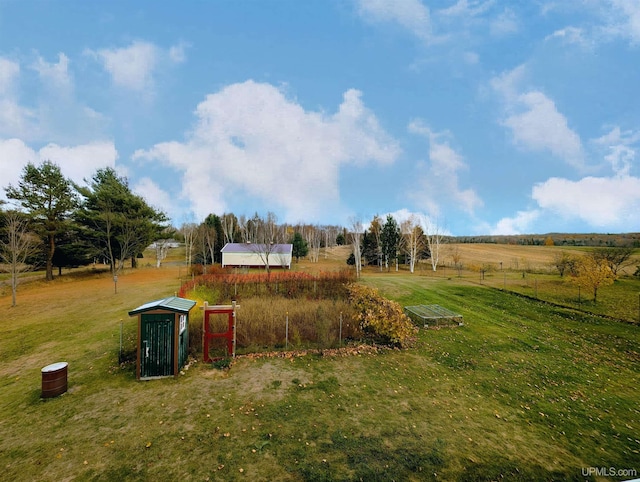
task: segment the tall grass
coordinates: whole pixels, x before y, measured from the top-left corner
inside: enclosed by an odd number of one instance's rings
[[[307,300],[302,303],[296,300],[268,297],[259,297],[244,301],[238,311],[237,322],[237,346],[243,351],[253,351],[268,348],[301,347],[337,347],[340,343],[340,322],[342,318],[342,341],[359,336],[359,331],[351,319],[351,308],[345,300]]]
[[[236,324],[236,353],[245,353],[288,348],[334,348],[349,340],[360,337],[361,333],[353,316],[353,310],[346,300],[346,284],[354,275],[346,271],[321,273],[315,276],[305,273],[286,272],[241,274],[217,273],[203,275],[182,285],[180,295],[211,304],[228,303],[231,299],[238,300]],[[192,320],[190,327],[190,347],[194,354],[202,350],[202,340],[204,316],[201,310]],[[213,315],[209,319],[211,333],[221,333],[227,330],[227,315]],[[226,348],[223,340],[213,340],[211,356],[225,355]]]
[[[235,273],[231,270],[222,270],[218,268],[213,272],[199,276],[183,284],[179,292],[179,296],[183,296],[201,287],[205,287],[212,292],[216,292],[216,298],[209,302],[214,303],[223,303],[235,299],[241,299],[264,295],[274,295],[289,298],[340,299],[346,297],[345,284],[355,279],[352,270],[344,270],[329,272],[322,272],[315,276],[304,272],[292,272],[288,271],[272,272]]]

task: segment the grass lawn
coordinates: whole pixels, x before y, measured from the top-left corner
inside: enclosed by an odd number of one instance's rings
[[[173,294],[179,289],[179,268],[170,266],[160,269],[142,268],[119,277],[117,295],[109,275],[91,273],[20,287],[17,307],[10,308],[10,294],[0,297],[0,463],[4,479],[18,481],[119,480],[584,480],[583,470],[591,467],[624,469],[614,481],[640,474],[640,327],[581,314],[481,286],[424,276],[367,273],[363,281],[403,304],[437,303],[464,315],[464,327],[420,331],[417,347],[410,350],[375,353],[351,348],[349,356],[240,357],[227,372],[196,362],[180,377],[137,383],[133,366],[118,367],[120,319],[124,321],[125,340],[131,344],[137,322],[126,313],[145,302]],[[61,360],[69,363],[69,391],[59,398],[40,400],[41,367]]]

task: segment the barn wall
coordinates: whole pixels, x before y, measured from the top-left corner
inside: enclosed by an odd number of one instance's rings
[[[263,262],[259,255],[255,253],[228,253],[224,252],[226,253],[222,253],[222,262],[223,266],[264,266]]]
[[[264,267],[265,263],[258,253],[226,253],[226,252],[222,254],[222,266],[253,266]],[[290,267],[291,263],[291,255],[285,254],[273,253],[269,255],[269,265],[272,267],[278,267],[283,266]]]

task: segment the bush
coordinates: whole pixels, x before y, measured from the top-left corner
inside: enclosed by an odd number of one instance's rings
[[[359,284],[349,284],[348,289],[350,303],[355,312],[354,317],[363,332],[375,342],[404,348],[413,344],[416,340],[417,328],[405,314],[400,305],[381,296],[377,290]]]
[[[200,287],[204,287],[216,293],[216,298],[207,300],[212,304],[224,303],[234,298],[239,300],[259,296],[273,296],[294,299],[305,297],[311,299],[346,299],[345,287],[347,283],[353,281],[354,277],[353,270],[343,270],[335,272],[324,272],[314,276],[309,273],[284,271],[267,273],[263,271],[244,274],[235,274],[227,271],[211,270],[210,274],[204,274],[184,283],[181,287],[178,295],[182,297]]]

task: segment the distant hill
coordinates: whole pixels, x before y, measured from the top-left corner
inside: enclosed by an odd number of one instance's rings
[[[567,246],[583,246],[600,247],[604,246],[619,247],[636,247],[640,248],[640,233],[605,234],[597,233],[578,234],[566,233],[547,233],[549,234],[505,235],[459,236],[449,238],[449,241],[455,243],[482,243],[499,244],[522,245],[544,245]]]

